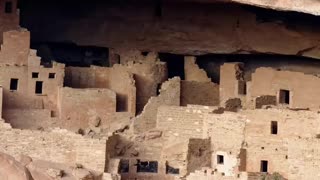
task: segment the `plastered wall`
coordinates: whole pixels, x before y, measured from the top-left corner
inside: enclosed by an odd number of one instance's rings
[[[251,95],[253,98],[258,96],[265,95],[271,95],[276,96],[279,103],[279,93],[280,89],[289,90],[290,92],[290,102],[289,107],[294,108],[320,108],[320,100],[319,93],[320,95],[319,86],[320,78],[313,75],[308,75],[300,72],[282,71],[278,71],[274,69],[270,68],[258,68],[252,75]]]
[[[121,112],[126,111],[131,113],[131,117],[135,115],[136,97],[136,91],[135,82],[132,74],[128,72],[124,69],[118,68],[111,68],[92,66],[90,67],[67,67],[66,72],[65,85],[69,87],[76,88],[107,88],[112,90],[116,93],[117,97],[117,111]]]
[[[60,88],[59,93],[59,110],[60,118],[64,127],[68,127],[68,128],[76,130],[80,128],[85,128],[89,126],[89,121],[96,118],[100,118],[102,124],[107,122],[108,116],[116,112],[116,94],[112,91],[108,89],[78,89],[70,88],[64,87],[66,88]]]
[[[0,43],[4,42],[3,41],[2,33],[7,31],[17,29],[19,28],[20,18],[20,12],[17,8],[17,0],[11,0],[12,4],[12,12],[10,13],[6,13],[5,10],[5,3],[8,1],[4,0],[1,0],[0,3],[0,10],[1,8],[0,15],[0,35],[1,33],[0,39]]]

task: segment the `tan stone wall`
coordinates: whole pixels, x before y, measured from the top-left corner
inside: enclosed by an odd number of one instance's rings
[[[70,164],[79,163],[91,169],[104,172],[106,140],[92,139],[88,139],[76,134],[63,130],[58,129],[48,132],[25,130],[12,129],[8,124],[1,122],[0,129],[0,141],[2,142],[0,145],[0,151],[8,154],[18,158],[20,154],[28,155],[34,159],[38,159],[61,163]]]
[[[8,1],[2,0],[0,2],[0,10],[1,8],[0,15],[0,43],[4,42],[3,41],[3,37],[2,36],[3,32],[9,31],[10,30],[14,30],[19,28],[20,18],[20,12],[17,8],[17,4],[18,0],[14,0],[10,1],[14,4],[12,4],[12,13],[5,13],[5,3]]]
[[[28,57],[30,46],[30,32],[24,29],[20,29],[18,30],[14,30],[6,32],[3,33],[3,44],[1,45],[0,58],[0,63],[12,64],[27,65],[28,63]]]
[[[63,64],[52,61],[52,66],[50,67],[46,67],[42,65],[41,64],[41,58],[36,55],[36,51],[31,49],[29,54],[28,61],[28,72],[27,76],[28,84],[28,91],[29,96],[42,96],[44,100],[44,108],[52,109],[56,110],[57,101],[58,97],[58,91],[60,87],[63,87],[64,83],[65,69],[65,65]],[[36,82],[38,81],[43,82],[42,89],[42,94],[38,95],[35,92]],[[38,77],[33,79],[32,74],[33,73],[38,73]],[[48,74],[55,74],[50,78]]]
[[[185,57],[184,66],[185,80],[188,81],[205,82],[211,82],[211,79],[209,78],[204,70],[199,68],[199,67],[196,63],[196,57],[192,56],[187,56]]]
[[[217,172],[223,173],[227,176],[231,176],[236,177],[239,172],[238,168],[240,165],[240,163],[245,163],[247,159],[240,159],[240,150],[244,141],[245,137],[244,135],[246,123],[246,117],[242,115],[235,113],[230,112],[226,112],[222,114],[215,114],[209,113],[204,115],[204,135],[211,139],[211,148],[213,152],[211,159],[211,167],[217,169]],[[224,158],[224,163],[220,165],[217,161],[217,156],[221,154]]]
[[[319,139],[311,139],[303,138],[301,139],[297,138],[293,138],[288,141],[288,158],[289,170],[288,179],[298,180],[299,179],[307,179],[314,180],[319,179],[320,175],[319,168],[320,170],[320,157],[319,153],[320,141]]]
[[[136,97],[136,89],[134,80],[132,74],[128,72],[124,69],[118,68],[109,68],[103,67],[91,66],[90,68],[72,67],[66,67],[66,75],[65,82],[66,86],[74,88],[108,88],[116,92],[117,96],[117,107],[118,111],[127,111],[131,113],[131,117],[135,115]]]
[[[102,124],[106,124],[109,115],[116,113],[116,94],[112,91],[108,89],[81,89],[65,88],[61,88],[59,92],[59,110],[60,118],[63,123],[63,127],[64,127],[76,130],[80,128],[86,129],[89,125],[89,120],[95,119],[97,117],[101,118]]]
[[[320,78],[313,75],[307,75],[303,73],[298,72],[282,71],[278,71],[274,69],[268,68],[258,68],[252,75],[251,96],[253,98],[264,95],[270,95],[277,96],[277,100],[279,101],[279,93],[280,89],[289,90],[290,92],[290,108],[314,108],[318,109],[320,106],[320,97],[318,96],[320,92],[319,88]]]
[[[288,147],[286,141],[276,137],[252,136],[253,137],[246,136],[245,140],[247,147],[246,146],[247,154],[247,167],[246,172],[261,172],[261,161],[268,161],[268,172],[271,173],[277,172],[287,178],[288,174],[289,163],[287,159],[288,155]]]
[[[211,82],[205,82],[185,81],[181,81],[181,106],[185,106],[189,104],[199,105],[210,106],[215,106],[219,105],[219,85],[215,84]]]
[[[137,113],[143,112],[142,111],[144,107],[147,103],[150,98],[150,97],[155,96],[157,95],[160,85],[167,80],[168,76],[167,68],[166,64],[162,62],[146,61],[142,63],[137,63],[132,60],[125,65],[115,65],[114,67],[118,69],[125,69],[130,72],[134,75],[135,84],[137,89],[137,101],[136,103]]]
[[[0,64],[1,62],[0,72],[1,76],[0,83],[3,87],[4,99],[4,109],[15,109],[19,108],[28,109],[40,109],[45,108],[54,110],[56,109],[58,88],[63,86],[64,72],[64,65],[58,63],[52,62],[52,67],[45,67],[40,64],[40,58],[36,54],[36,50],[29,50],[30,42],[30,33],[25,30],[22,29],[15,31],[4,32],[4,43],[0,52]],[[11,78],[18,79],[18,87],[16,91],[10,91],[10,82]],[[36,94],[35,91],[36,81],[40,81],[43,82],[42,89],[42,94]],[[32,72],[38,72],[38,78],[32,78]],[[49,77],[49,73],[55,73],[54,78],[50,79]]]
[[[38,130],[42,128],[55,127],[57,127],[59,124],[56,118],[52,118],[51,115],[51,111],[47,109],[7,109],[3,110],[3,119],[5,119],[7,123],[11,123],[9,124],[14,128],[25,129],[29,129]]]
[[[243,76],[242,71],[240,67],[244,65],[242,63],[238,63],[234,62],[236,63],[226,63],[221,66],[220,71],[220,105],[224,107],[225,106],[225,102],[229,99],[236,98],[244,98],[244,96],[239,94],[239,82],[242,80]]]
[[[268,137],[273,138],[271,137],[276,137],[280,139],[300,137],[310,138],[314,138],[319,132],[320,127],[319,124],[320,118],[317,112],[307,111],[293,111],[281,109],[261,109],[257,110],[250,110],[242,111],[241,114],[246,116],[250,121],[246,125],[246,136],[250,137],[257,136]],[[278,125],[278,135],[271,134],[271,121],[277,121]]]
[[[191,138],[203,138],[204,114],[210,111],[210,107],[200,106],[191,106],[187,107],[171,106],[161,106],[158,108],[157,119],[157,128],[164,130],[164,136],[167,140],[172,142],[184,140]]]
[[[155,97],[151,97],[148,102],[144,108],[143,112],[134,119],[134,130],[136,133],[141,132],[147,131],[157,126],[157,112],[159,107],[163,105],[176,105],[176,106],[180,105],[180,99],[181,83],[180,78],[175,77],[177,78],[173,78],[162,84],[159,96]]]

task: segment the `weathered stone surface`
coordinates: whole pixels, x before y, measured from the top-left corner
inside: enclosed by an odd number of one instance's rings
[[[163,4],[163,14],[160,21],[149,13],[154,11],[154,5],[135,1],[122,6],[115,4],[111,7],[107,4],[103,4],[93,10],[87,9],[85,19],[75,16],[69,18],[61,17],[62,13],[51,10],[53,5],[47,2],[37,4],[42,11],[27,9],[28,15],[25,20],[26,27],[32,32],[34,41],[69,41],[81,45],[90,45],[119,48],[137,49],[145,51],[168,52],[193,55],[211,53],[261,53],[276,54],[297,55],[320,58],[319,37],[319,27],[317,19],[311,16],[298,16],[290,19],[290,14],[287,18],[284,14],[272,16],[267,14],[263,16],[238,5],[211,3],[213,4],[199,3],[181,5],[167,2]],[[286,1],[272,0],[268,1],[256,0],[233,0],[233,1],[260,6],[277,8],[278,9],[303,11],[318,14],[320,9],[318,0],[291,0]],[[51,19],[42,18],[46,9],[50,9],[50,16],[53,20],[60,19],[55,23],[47,24]],[[47,27],[39,26],[46,23]],[[97,19],[95,14],[102,18]],[[258,8],[257,12],[262,11]]]
[[[0,152],[0,179],[3,180],[32,180],[30,177],[30,175],[27,169],[23,166],[11,156],[8,155]]]

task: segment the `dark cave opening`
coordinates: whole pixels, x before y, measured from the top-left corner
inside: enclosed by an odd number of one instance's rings
[[[35,43],[30,46],[34,49],[37,49],[37,53],[42,59],[42,64],[50,63],[53,60],[57,62],[66,64],[66,66],[89,67],[92,65],[108,67],[109,63],[108,58],[109,52],[108,48],[91,46],[78,46],[74,44],[68,43]]]
[[[181,80],[183,80],[185,79],[184,68],[184,56],[182,55],[166,53],[159,53],[159,57],[162,62],[166,62],[167,63],[168,73],[168,77],[171,78],[176,77],[176,76],[181,78]]]

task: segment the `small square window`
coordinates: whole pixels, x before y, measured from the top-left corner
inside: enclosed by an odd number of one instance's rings
[[[264,160],[261,161],[261,166],[260,171],[264,173],[267,173],[268,171],[268,161]]]
[[[49,73],[49,79],[55,79],[56,74],[54,73]]]
[[[278,134],[278,122],[276,121],[271,121],[271,134],[275,134],[274,135]]]
[[[281,89],[279,95],[279,103],[284,104],[285,104],[289,105],[290,103],[290,92],[289,90],[285,90]]]
[[[38,78],[39,77],[39,73],[37,72],[32,72],[32,78]]]
[[[11,79],[10,82],[10,89],[11,91],[15,91],[18,90],[18,79]]]
[[[224,164],[224,156],[222,155],[217,155],[217,164]]]
[[[5,1],[5,13],[9,14],[12,13],[13,9],[13,3],[11,1],[7,1],[6,3]]]

